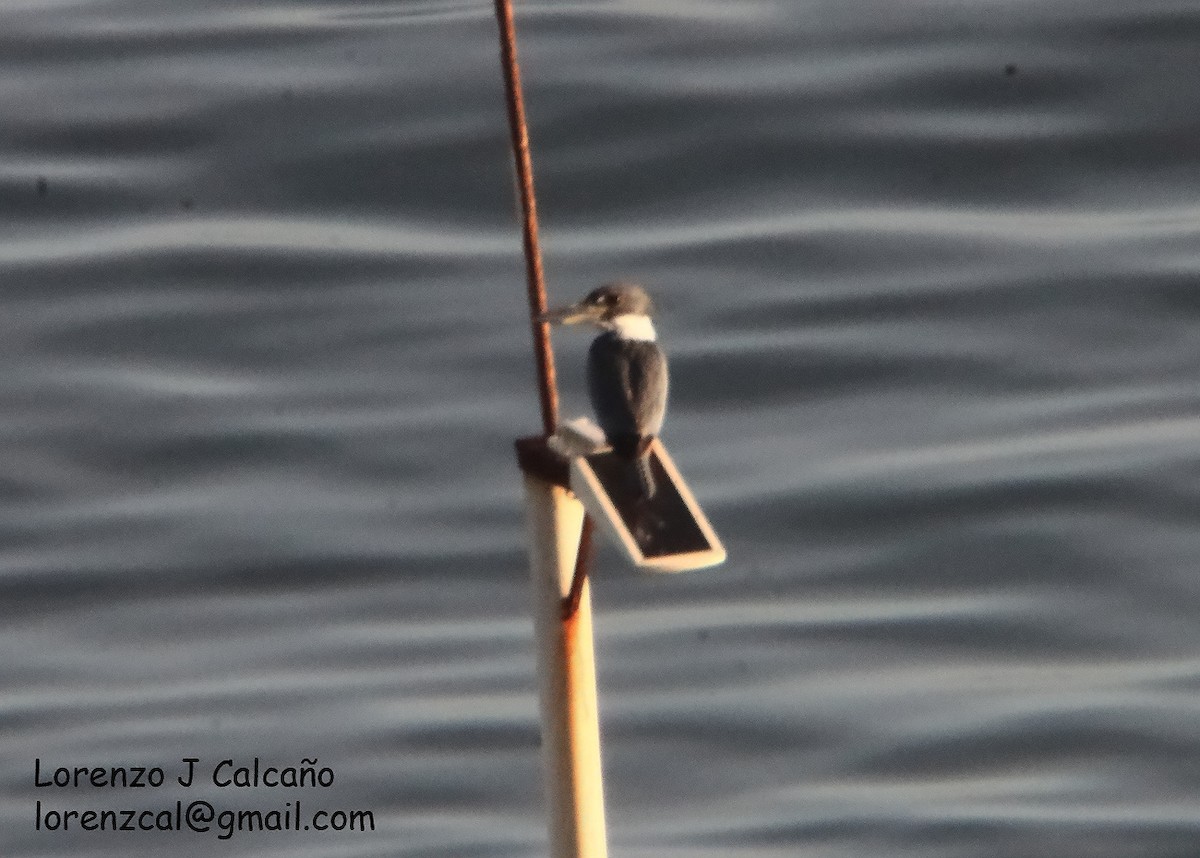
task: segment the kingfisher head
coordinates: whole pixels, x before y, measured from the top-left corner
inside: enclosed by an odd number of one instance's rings
[[[614,282],[596,288],[576,304],[552,310],[542,315],[541,320],[554,324],[577,324],[588,323],[607,330],[620,331],[648,323],[654,312],[653,303],[644,288],[637,284],[626,282]]]

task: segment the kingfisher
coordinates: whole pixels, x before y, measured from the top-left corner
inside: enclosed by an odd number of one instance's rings
[[[652,320],[654,306],[645,289],[635,283],[615,282],[600,286],[575,304],[544,313],[540,320],[553,324],[590,324],[602,330],[589,347],[587,366],[588,391],[596,419],[617,456],[636,465],[636,470],[643,498],[648,501],[656,494],[656,484],[650,464],[649,447],[662,428],[667,403],[668,373],[666,357],[658,344]]]

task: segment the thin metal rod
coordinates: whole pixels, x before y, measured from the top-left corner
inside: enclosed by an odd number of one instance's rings
[[[563,600],[562,618],[564,622],[573,618],[579,609],[584,584],[587,578],[592,549],[592,541],[594,529],[594,521],[590,515],[585,514],[582,522],[580,538],[570,589],[567,596]]]
[[[517,52],[515,30],[511,0],[495,0],[495,10],[499,28],[502,67],[504,75],[511,143],[515,164],[522,215],[527,288],[531,325],[539,384],[539,394],[543,426],[546,435],[553,434],[558,422],[558,408],[555,367],[548,325],[539,318],[547,309],[542,263],[538,235],[538,225],[532,166]]]

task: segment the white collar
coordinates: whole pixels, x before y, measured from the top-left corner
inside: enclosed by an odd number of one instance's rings
[[[604,326],[616,333],[618,339],[651,342],[656,341],[656,333],[649,316],[642,314],[624,314],[613,317]]]

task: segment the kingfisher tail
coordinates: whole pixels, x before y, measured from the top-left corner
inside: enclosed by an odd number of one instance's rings
[[[656,481],[652,470],[650,453],[647,451],[638,457],[635,462],[637,470],[638,479],[645,498],[650,499],[655,496],[657,489]]]
[[[653,498],[655,493],[659,490],[658,482],[654,481],[654,473],[650,466],[650,456],[648,454],[637,458],[637,480],[642,485],[642,489],[647,499]]]

